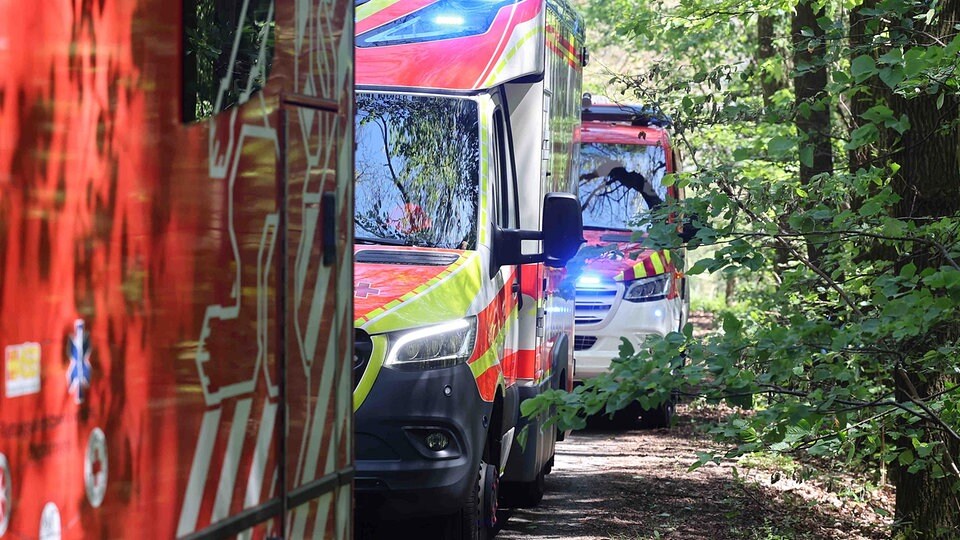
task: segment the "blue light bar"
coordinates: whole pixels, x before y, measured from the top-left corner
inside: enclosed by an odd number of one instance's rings
[[[361,47],[370,47],[416,43],[471,36],[483,34],[489,30],[499,10],[505,6],[515,4],[518,0],[440,0],[419,10],[356,36],[356,46]]]

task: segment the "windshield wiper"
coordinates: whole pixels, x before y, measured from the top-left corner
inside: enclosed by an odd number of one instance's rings
[[[589,230],[606,230],[631,233],[635,231],[631,230],[633,229],[616,227],[606,226],[602,226],[584,225],[582,229]]]
[[[388,245],[405,246],[410,244],[406,240],[391,238],[369,237],[361,236],[354,237],[355,243],[373,245]]]

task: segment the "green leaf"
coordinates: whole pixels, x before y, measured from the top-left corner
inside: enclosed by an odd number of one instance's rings
[[[885,64],[901,64],[903,61],[903,53],[901,49],[895,49],[891,49],[882,55],[878,59],[878,63]]]
[[[868,55],[860,55],[851,62],[851,73],[854,77],[855,81],[859,83],[864,81],[877,73],[877,70],[874,59]]]
[[[767,145],[769,154],[776,156],[781,155],[793,149],[795,144],[793,139],[781,136],[776,136],[769,140]]]
[[[736,316],[729,312],[725,312],[723,316],[722,327],[725,333],[734,334],[740,331],[743,326],[743,324]]]
[[[892,89],[895,89],[905,78],[903,68],[899,66],[894,66],[890,67],[885,67],[880,70],[878,75],[882,82]]]
[[[927,62],[923,59],[925,50],[922,48],[919,47],[908,50],[904,55],[904,66],[903,70],[906,77],[912,77],[918,74],[927,67]]]

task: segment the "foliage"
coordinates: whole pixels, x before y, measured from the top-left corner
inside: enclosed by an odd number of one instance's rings
[[[824,2],[826,15],[818,21],[823,37],[805,27],[801,37],[825,41],[825,53],[810,64],[792,65],[789,55],[758,63],[749,45],[757,14],[789,14],[793,5],[694,0],[642,10],[628,21],[617,21],[617,33],[655,46],[659,58],[612,77],[609,83],[626,94],[617,99],[656,108],[673,120],[674,132],[697,169],[667,178],[694,194],[682,202],[673,201],[643,219],[651,223],[645,242],[652,247],[679,248],[676,226],[665,221],[669,213],[687,215],[700,229],[686,247],[715,250],[688,269],[688,274],[729,273],[752,276],[757,288],[743,295],[740,309],[724,312],[719,333],[696,340],[690,327],[663,337],[650,337],[638,351],[625,342],[609,374],[587,382],[571,394],[553,393],[523,405],[528,414],[556,405],[556,421],[566,426],[582,427],[585,414],[611,413],[636,400],[651,408],[677,392],[697,394],[738,407],[741,412],[716,429],[715,435],[730,443],[728,457],[759,451],[803,452],[876,468],[895,465],[908,472],[949,479],[960,493],[960,473],[952,449],[960,440],[960,364],[960,216],[956,199],[960,170],[943,172],[943,213],[918,215],[903,212],[904,194],[921,189],[897,161],[909,150],[904,146],[945,134],[956,142],[960,120],[960,25],[940,20],[942,10],[957,12],[956,1],[923,5],[907,0],[884,0],[869,4]],[[833,117],[831,136],[835,156],[860,155],[855,164],[801,180],[799,166],[813,164],[808,135],[796,130],[794,120],[824,107]],[[794,75],[824,64],[830,74],[827,89],[817,100],[797,103],[790,87],[781,87],[766,103],[760,93],[762,78],[783,73]],[[937,118],[908,113],[912,103],[925,99],[936,104]],[[852,36],[847,21],[852,8],[864,21],[865,34]],[[598,7],[588,11],[588,23],[607,24],[599,18],[618,11]],[[850,107],[854,99],[868,100],[861,110]],[[718,458],[702,454],[695,467]]]
[[[192,0],[185,3],[184,75],[185,91],[184,116],[187,121],[202,119],[246,101],[252,93],[264,86],[272,62],[274,41],[273,5],[269,0],[252,1],[245,12],[237,4],[225,5],[215,0]],[[235,35],[239,28],[240,36]]]

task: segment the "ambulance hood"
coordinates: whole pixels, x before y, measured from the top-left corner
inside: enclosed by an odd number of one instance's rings
[[[646,248],[640,243],[640,237],[635,241],[633,232],[621,230],[584,230],[586,242],[581,248],[577,256],[585,261],[582,276],[594,276],[604,280],[625,281],[656,275],[673,269],[670,252],[666,250],[659,251]]]
[[[354,327],[364,329],[369,335],[445,322],[475,314],[471,312],[481,291],[482,264],[480,255],[473,251],[363,245],[355,248],[354,273]]]

